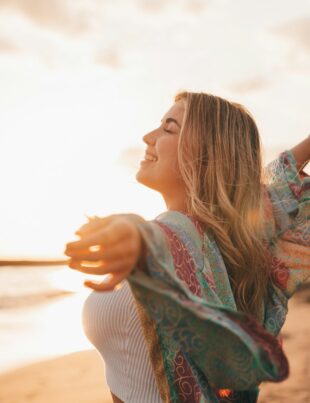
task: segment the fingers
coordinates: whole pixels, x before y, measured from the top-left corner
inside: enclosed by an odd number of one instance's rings
[[[103,227],[104,224],[108,224],[112,221],[115,216],[116,215],[110,215],[106,217],[98,217],[96,216],[92,217],[88,217],[89,222],[81,226],[75,233],[77,235],[82,237],[86,235],[91,232],[96,231],[100,228]]]
[[[68,264],[69,267],[87,274],[94,274],[98,275],[107,274],[114,274],[114,272],[122,271],[128,273],[130,272],[133,265],[132,260],[125,259],[116,261],[116,262],[109,263],[102,261],[97,261],[96,263],[92,262],[82,261],[82,262],[77,260],[71,259]]]
[[[84,249],[96,245],[103,245],[108,246],[120,241],[128,234],[128,226],[124,225],[123,221],[119,219],[117,221],[116,219],[104,228],[100,227],[97,231],[93,232],[87,234],[80,240],[67,243],[66,248],[65,254],[69,253],[74,250],[80,249]]]
[[[141,243],[140,236],[137,229],[134,224],[123,215],[113,215],[103,218],[93,218],[86,224],[81,227],[76,233],[82,238],[77,241],[67,243],[66,247],[65,254],[71,258],[68,263],[68,267],[87,274],[103,275],[108,274],[110,278],[99,284],[90,280],[85,282],[85,285],[95,290],[101,291],[112,290],[121,281],[128,276],[136,263],[141,249]]]
[[[97,251],[92,252],[92,251],[87,248],[88,249],[74,250],[68,250],[66,253],[67,256],[69,256],[75,260],[79,260],[94,261],[103,260],[101,248]]]
[[[127,274],[121,273],[113,273],[108,280],[106,280],[100,283],[92,282],[94,281],[86,280],[84,283],[84,285],[96,291],[111,291],[123,280],[127,277]]]
[[[68,250],[66,253],[67,255],[76,260],[82,260],[93,261],[104,260],[111,261],[123,259],[129,257],[133,254],[133,250],[130,241],[124,238],[125,241],[118,243],[113,246],[103,249],[101,246],[97,251],[92,251],[88,249]]]

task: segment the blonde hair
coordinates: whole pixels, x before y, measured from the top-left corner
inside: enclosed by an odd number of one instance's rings
[[[178,148],[178,159],[180,171],[188,193],[187,211],[198,218],[213,235],[226,265],[238,310],[251,314],[258,318],[266,292],[269,278],[269,271],[266,262],[263,238],[263,195],[261,146],[259,132],[252,116],[242,105],[228,101],[220,97],[204,93],[182,92],[175,95],[175,102],[185,100],[185,110]]]

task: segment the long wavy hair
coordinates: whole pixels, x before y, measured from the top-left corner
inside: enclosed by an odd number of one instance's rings
[[[178,160],[180,172],[185,184],[188,196],[187,211],[198,218],[212,234],[222,255],[227,269],[238,310],[251,314],[259,319],[270,276],[266,259],[266,250],[264,246],[263,211],[263,173],[260,136],[254,119],[245,107],[237,103],[228,101],[220,97],[204,93],[180,92],[175,97],[175,102],[185,100],[185,111],[178,146]]]

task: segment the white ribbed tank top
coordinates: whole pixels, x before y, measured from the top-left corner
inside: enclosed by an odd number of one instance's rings
[[[149,358],[147,349],[132,293],[129,285],[127,281],[123,281],[121,288],[116,291],[108,292],[99,292],[93,291],[86,300],[83,307],[82,318],[84,330],[88,338],[100,354],[105,363],[106,377],[107,383],[113,394],[126,403],[161,403],[162,401],[160,397]]]

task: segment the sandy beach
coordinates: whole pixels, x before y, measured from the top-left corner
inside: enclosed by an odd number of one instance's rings
[[[288,358],[290,367],[290,374],[288,379],[281,383],[270,383],[262,384],[259,403],[305,403],[310,402],[310,316],[310,283],[308,282],[296,293],[289,303],[289,312],[284,326],[281,333],[284,339],[283,343],[284,349]]]
[[[71,354],[54,359],[32,364],[22,368],[6,373],[0,377],[0,402],[3,403],[69,403],[108,403],[112,402],[111,396],[105,381],[103,362],[94,350],[88,350]]]
[[[71,354],[54,359],[32,364],[4,374],[0,376],[0,403],[6,403],[108,403],[112,401],[104,376],[104,365],[96,350],[88,350]],[[281,403],[285,402],[304,403],[310,401],[310,344],[309,340],[310,332],[310,284],[308,283],[298,292],[290,302],[288,317],[282,332],[284,340],[284,348],[289,359],[291,372],[289,378],[284,382],[277,384],[268,383],[261,385],[260,403]]]

